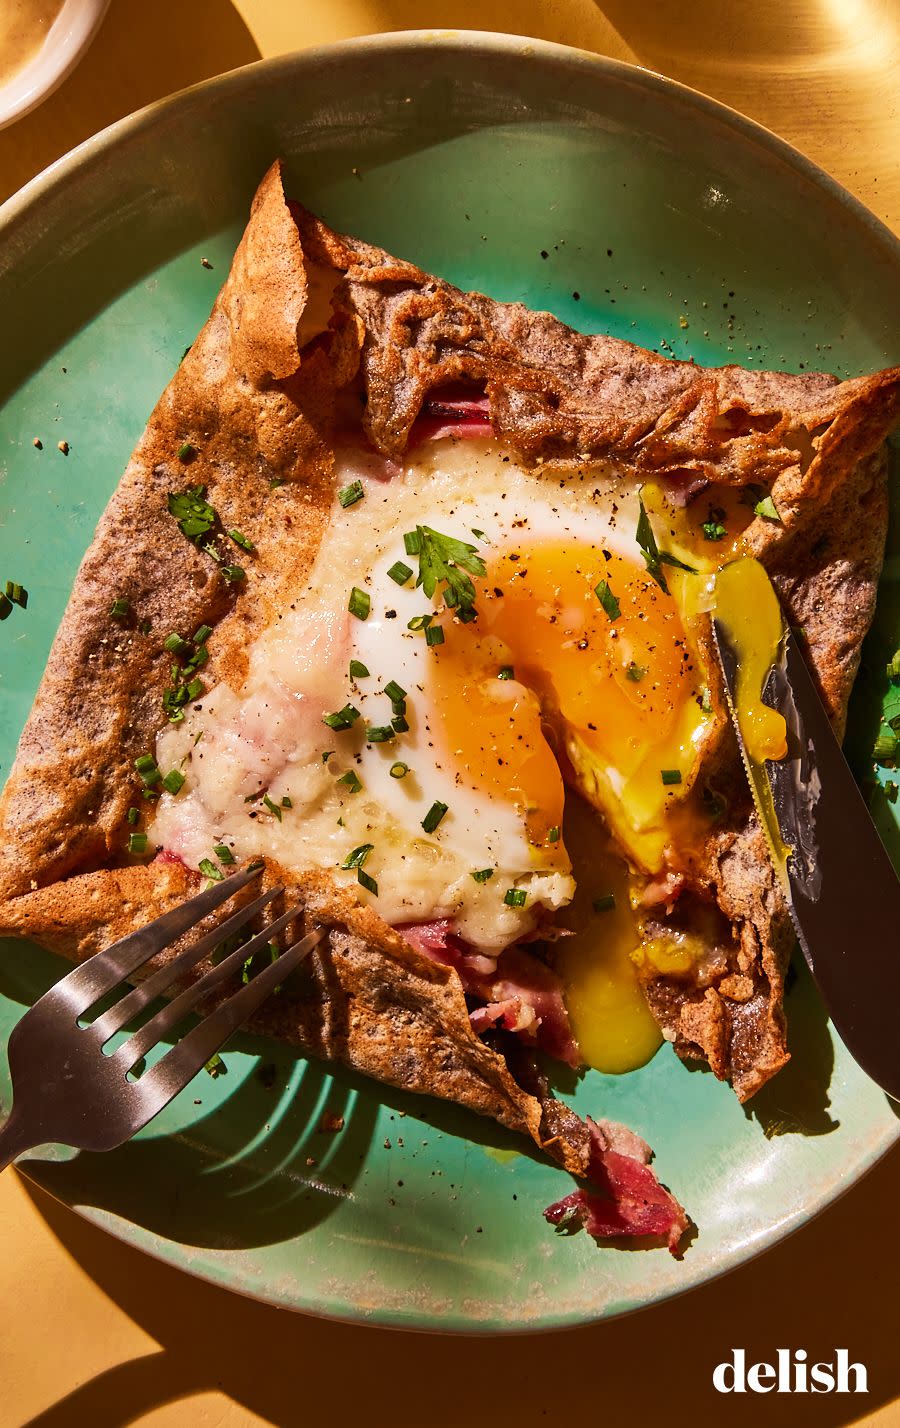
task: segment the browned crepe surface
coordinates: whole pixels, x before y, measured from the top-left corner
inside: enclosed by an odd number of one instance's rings
[[[793,619],[804,625],[819,682],[838,725],[842,722],[863,636],[871,620],[886,528],[885,465],[879,448],[900,407],[900,371],[839,383],[826,375],[790,376],[673,363],[616,339],[575,334],[549,315],[463,293],[366,244],[334,234],[308,213],[288,210],[276,165],[261,185],[232,269],[206,325],[160,400],[97,530],[78,576],[0,805],[0,931],[30,937],[75,958],[85,956],[181,899],[195,885],[184,869],[167,863],[125,867],[125,811],[138,798],[133,760],[154,747],[169,663],[161,644],[169,630],[213,625],[207,681],[241,684],[248,648],[306,580],[332,507],[333,437],[345,391],[362,382],[368,436],[382,453],[399,455],[429,389],[459,378],[486,384],[495,430],[529,463],[613,459],[640,479],[683,473],[731,483],[772,482],[784,527],[754,521],[747,541],[773,573]],[[268,1003],[256,1026],[395,1085],[447,1097],[529,1134],[577,1174],[586,1164],[585,1128],[563,1106],[542,1103],[517,1085],[503,1057],[472,1032],[457,974],[418,955],[376,915],[320,876],[300,878],[281,875],[332,932],[315,955],[304,996]],[[714,829],[693,871],[696,893],[719,911],[705,980],[655,977],[645,990],[676,1049],[704,1057],[746,1097],[786,1059],[781,995],[791,933],[749,803],[737,790],[735,751],[727,737],[718,753],[718,774],[735,792],[729,819]],[[239,527],[256,545],[245,588],[228,587],[209,557],[185,541],[166,509],[167,494],[203,482],[225,528]],[[123,594],[151,631],[111,626],[108,609]],[[323,332],[322,296],[334,288],[334,312]],[[199,453],[187,466],[176,455],[186,441]]]

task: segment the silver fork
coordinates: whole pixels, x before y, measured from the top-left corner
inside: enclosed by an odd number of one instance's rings
[[[263,893],[146,978],[91,1023],[80,1028],[78,1021],[99,1001],[129,979],[142,966],[257,876],[262,865],[241,871],[217,883],[81,964],[61,979],[28,1010],[14,1028],[7,1046],[14,1093],[12,1110],[0,1133],[0,1171],[24,1151],[52,1141],[91,1151],[111,1150],[127,1141],[173,1099],[319,942],[325,930],[317,929],[298,940],[206,1016],[136,1080],[127,1075],[210,992],[240,971],[243,964],[300,915],[298,906],[276,918],[168,1002],[112,1054],[103,1054],[104,1043],[227,938],[241,931],[283,888]]]

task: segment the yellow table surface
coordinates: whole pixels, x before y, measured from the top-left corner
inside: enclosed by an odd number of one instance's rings
[[[262,1423],[407,1428],[576,1424],[758,1425],[900,1424],[900,1356],[897,1351],[896,1219],[900,1198],[900,1155],[895,1153],[810,1226],[751,1264],[681,1300],[611,1324],[541,1338],[454,1340],[345,1326],[305,1319],[229,1295],[120,1245],[10,1172],[0,1179],[0,1425],[242,1425]],[[514,0],[115,0],[90,53],[61,89],[33,114],[0,134],[0,200],[81,140],[135,108],[192,83],[256,59],[354,35],[425,26],[507,30],[566,43],[654,68],[730,104],[778,132],[826,168],[895,230],[900,230],[900,12],[897,0]],[[750,1360],[771,1360],[777,1347],[807,1348],[810,1360],[830,1360],[838,1346],[868,1366],[869,1396],[719,1396],[710,1385],[712,1367],[741,1346]]]

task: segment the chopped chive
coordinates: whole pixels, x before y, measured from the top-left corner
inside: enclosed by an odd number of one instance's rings
[[[761,500],[756,503],[753,508],[754,514],[767,520],[780,523],[782,519],[771,495],[767,495]]]
[[[626,672],[626,677],[633,682],[638,682],[643,679],[647,672],[647,668],[638,665],[633,661],[629,663]]]
[[[560,838],[560,830],[559,826],[555,825],[548,829],[547,840],[550,844],[558,842]]]
[[[387,571],[388,576],[396,583],[400,586],[405,585],[409,580],[413,574],[413,570],[403,562],[397,561]]]
[[[139,625],[139,632],[145,636],[151,632],[152,626],[151,621],[144,619]]]
[[[370,853],[374,850],[374,844],[365,844],[357,847],[350,853],[341,865],[343,869],[348,870],[363,866]]]
[[[480,870],[472,871],[471,876],[476,883],[481,884],[486,883],[489,879],[493,877],[495,868],[486,868]]]
[[[392,680],[384,686],[383,693],[393,701],[402,701],[406,699],[407,693],[396,681]]]
[[[138,823],[140,816],[140,810],[136,807],[132,806],[127,810],[126,817],[126,822],[130,825],[134,826]]]
[[[244,803],[253,803],[259,801],[264,795],[264,790],[261,789],[256,792],[244,797]]]
[[[395,779],[404,778],[409,771],[408,765],[401,761],[397,761],[391,765],[389,772],[391,777]]]
[[[593,899],[593,907],[596,912],[603,912],[613,910],[616,905],[615,893],[608,893],[599,896]]]
[[[414,617],[408,622],[407,627],[410,631],[417,632],[428,629],[433,622],[434,616],[429,613],[424,615],[419,615]]]
[[[669,552],[664,551],[660,551],[658,557],[659,562],[684,571],[694,574],[698,573],[696,568],[684,562]]]
[[[267,793],[262,800],[263,804],[276,819],[280,822],[282,821],[282,808],[272,800]]]
[[[209,652],[206,644],[201,644],[195,648],[187,662],[188,668],[195,670],[205,665],[209,659]]]
[[[228,584],[240,584],[246,579],[246,573],[243,568],[237,565],[229,564],[221,566],[221,574]]]
[[[322,753],[322,763],[326,764],[335,751],[333,750],[327,750]]]
[[[434,832],[444,817],[448,810],[448,805],[439,801],[435,801],[420,824],[426,833]]]
[[[248,553],[254,553],[256,548],[252,540],[251,540],[236,529],[229,529],[228,534],[232,541]]]
[[[440,625],[432,624],[425,628],[425,635],[426,645],[429,647],[439,646],[444,644],[445,638],[443,629]]]
[[[322,722],[336,731],[342,731],[350,728],[355,721],[360,717],[360,712],[355,707],[348,703],[341,710],[325,715]]]
[[[349,770],[337,779],[337,784],[342,784],[347,786],[350,792],[355,794],[361,790],[363,786],[361,781],[354,770]]]
[[[361,481],[357,480],[338,490],[338,500],[343,508],[349,508],[364,498],[364,490]]]
[[[8,618],[14,608],[11,600],[7,597],[5,593],[0,592],[0,620],[4,620]]]
[[[352,658],[349,665],[349,674],[350,678],[356,680],[369,677],[370,672],[364,663]]]
[[[887,780],[883,786],[885,795],[888,801],[893,804],[897,802],[898,798],[898,792],[900,792],[900,787],[894,780]]]
[[[403,539],[406,554],[411,555],[419,555],[422,548],[422,538],[420,532],[417,530],[410,532],[404,533]]]
[[[191,442],[185,442],[178,448],[177,455],[179,460],[186,463],[192,461],[197,454],[197,450]]]
[[[393,728],[389,726],[368,726],[366,729],[366,740],[371,743],[383,743],[392,741],[395,737],[395,732]]]
[[[357,879],[359,884],[372,894],[378,896],[378,883],[364,871],[362,867],[358,867],[357,872]]]
[[[204,645],[212,633],[212,629],[209,625],[203,624],[197,629],[192,638],[192,643],[196,646]]]
[[[161,780],[163,787],[173,796],[177,794],[183,786],[185,782],[185,775],[177,769],[172,769]]]
[[[396,715],[391,722],[391,726],[395,733],[404,733],[409,731],[410,726],[404,715]]]
[[[526,890],[512,887],[506,890],[504,897],[504,903],[511,907],[524,907],[527,899]]]
[[[127,598],[121,597],[115,599],[109,611],[110,618],[117,619],[127,618],[130,614],[131,610],[130,603]]]
[[[191,644],[176,633],[174,632],[167,636],[162,647],[168,652],[182,656],[192,653],[192,648]]]
[[[506,665],[499,668],[497,678],[501,680],[513,680],[515,677],[514,667],[510,665]]]
[[[397,700],[392,700],[391,703],[392,714],[396,716],[402,716],[406,714],[407,710],[407,704],[405,699],[401,699]]]
[[[888,730],[882,730],[878,735],[872,748],[872,757],[876,763],[889,763],[895,761],[900,745],[900,739],[892,732]]]
[[[648,572],[664,592],[668,594],[668,586],[661,568],[659,549],[641,496],[639,494],[639,516],[636,532],[636,541],[642,552],[646,567]]]
[[[235,860],[232,850],[226,845],[222,844],[215,846],[213,850],[216,855],[223,864],[228,865],[234,864]]]
[[[281,804],[282,808],[287,809],[292,809],[293,807],[292,799],[286,795],[281,798]]]
[[[214,1079],[220,1075],[226,1074],[227,1069],[224,1061],[218,1053],[215,1053],[211,1059],[204,1064],[204,1070]]]
[[[607,581],[601,580],[595,588],[595,593],[610,621],[615,621],[621,615],[620,603],[612,591]]]
[[[484,531],[474,528],[470,528],[472,533],[478,540],[485,541],[487,540],[487,538]]]
[[[148,754],[140,756],[134,760],[134,766],[140,776],[143,783],[149,788],[161,779],[160,771],[153,756]]]
[[[473,606],[460,606],[455,611],[455,618],[462,624],[473,622],[477,617],[477,613]]]
[[[663,785],[677,785],[682,783],[682,774],[680,770],[676,769],[662,769],[660,772]]]
[[[703,523],[702,529],[705,540],[713,542],[723,540],[727,532],[724,525],[714,519]]]
[[[189,701],[195,700],[203,691],[204,687],[201,679],[194,679],[185,686],[186,693]]]
[[[198,867],[200,872],[214,881],[220,881],[225,877],[220,868],[215,865],[210,859],[205,858],[200,861]]]
[[[146,852],[148,840],[147,833],[133,833],[129,835],[128,846],[128,852],[132,854],[142,854]]]
[[[368,593],[354,586],[351,591],[347,607],[350,613],[360,620],[366,620],[369,616],[371,605],[371,600]]]

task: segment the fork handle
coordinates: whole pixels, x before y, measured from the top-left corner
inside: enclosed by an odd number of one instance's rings
[[[15,1106],[0,1131],[0,1171],[4,1170],[23,1152],[32,1148],[41,1143],[25,1130],[20,1117],[16,1115]]]

